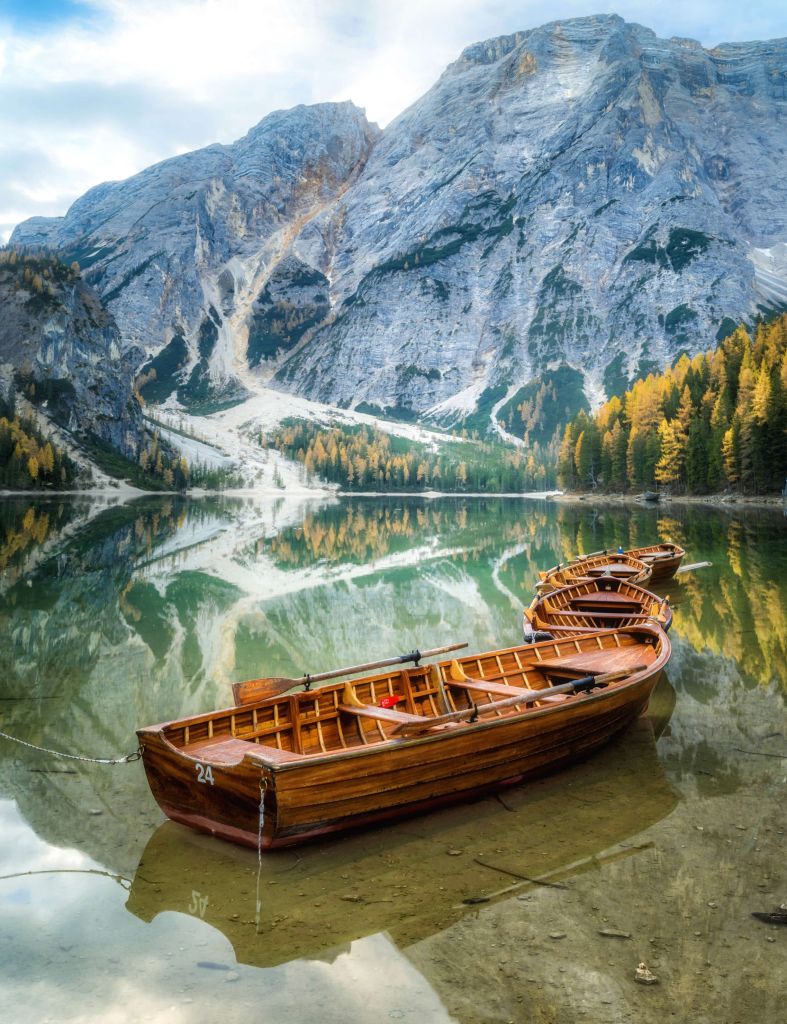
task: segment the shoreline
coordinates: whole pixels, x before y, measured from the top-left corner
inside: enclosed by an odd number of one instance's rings
[[[414,491],[360,491],[342,490],[335,487],[316,488],[247,488],[168,490],[141,490],[131,485],[116,487],[103,487],[67,490],[44,489],[36,490],[0,490],[0,500],[23,497],[52,498],[83,498],[123,503],[146,497],[180,496],[186,498],[202,498],[210,496],[220,496],[238,498],[281,498],[294,497],[304,500],[334,498],[422,498],[428,500],[447,498],[472,498],[513,499],[547,501],[564,504],[616,504],[658,509],[671,505],[706,505],[717,508],[774,508],[787,507],[787,497],[780,495],[715,494],[711,495],[661,495],[658,502],[646,501],[641,494],[568,492],[555,491],[533,492],[439,491],[434,490]]]
[[[661,495],[658,501],[646,501],[641,494],[609,493],[611,494],[570,492],[551,495],[549,500],[566,504],[580,503],[634,505],[640,507],[657,509],[672,505],[706,505],[717,508],[781,508],[787,501],[783,495],[749,495],[724,493],[708,495]]]

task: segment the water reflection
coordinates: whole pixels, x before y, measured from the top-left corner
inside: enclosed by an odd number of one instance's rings
[[[344,839],[265,856],[260,865],[255,854],[166,822],[153,834],[141,858],[127,901],[127,909],[147,922],[168,909],[195,916],[223,932],[231,942],[238,962],[266,967],[298,958],[333,959],[359,938],[384,931],[403,949],[457,922],[479,905],[511,898],[540,886],[564,888],[563,881],[608,859],[637,855],[643,846],[619,846],[671,812],[678,800],[658,764],[652,722],[643,719],[593,760],[593,771],[579,765],[554,778],[504,792],[501,796]],[[653,699],[665,715],[675,694],[665,682]]]
[[[58,499],[16,499],[2,509],[5,568],[0,577],[0,729],[30,741],[80,754],[106,756],[131,750],[136,726],[228,704],[231,681],[260,674],[296,675],[459,639],[481,650],[516,642],[538,569],[581,552],[671,538],[714,566],[666,584],[676,609],[670,679],[678,695],[676,709],[651,707],[658,740],[640,726],[586,764],[520,790],[489,800],[339,841],[265,857],[258,914],[255,855],[164,825],[140,769],[62,762],[0,740],[3,875],[65,867],[67,873],[0,880],[0,916],[7,922],[0,1018],[11,1022],[53,1016],[120,1021],[131,996],[153,1014],[166,1011],[172,983],[162,957],[172,955],[178,985],[196,1004],[181,1007],[183,1020],[250,1019],[263,1000],[287,1021],[298,1021],[302,990],[336,1008],[335,1019],[372,1020],[403,1008],[416,1019],[581,1019],[624,1019],[631,1006],[631,959],[647,957],[665,978],[641,1018],[701,1017],[705,1005],[721,1006],[719,1019],[775,1019],[777,969],[729,992],[722,984],[707,992],[705,963],[771,963],[739,944],[767,941],[749,915],[785,898],[776,891],[782,848],[786,538],[779,514],[674,507],[667,511],[481,499],[362,499],[303,503],[166,497],[110,507]],[[382,968],[415,995],[403,1001],[393,984],[364,989],[349,1009],[342,992]],[[204,960],[239,968],[239,985],[229,1010]],[[598,947],[602,916],[636,934],[624,951]],[[500,869],[569,887],[535,886]],[[76,979],[92,969],[90,999]],[[554,984],[560,964],[571,984]],[[234,963],[278,965],[267,972]],[[153,978],[145,993],[132,978]],[[118,882],[134,878],[128,897]],[[35,990],[32,1011],[21,996]]]

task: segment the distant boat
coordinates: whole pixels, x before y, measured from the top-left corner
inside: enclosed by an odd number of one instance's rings
[[[540,579],[539,590],[558,588],[604,576],[610,576],[640,585],[648,584],[652,575],[651,565],[627,552],[602,551],[576,558],[539,573]]]
[[[630,556],[643,561],[652,568],[652,581],[667,579],[674,576],[686,554],[685,550],[678,545],[671,542],[665,542],[659,544],[632,549],[625,553]]]
[[[525,609],[525,632],[544,631],[557,638],[592,632],[601,629],[636,625],[648,621],[656,623],[667,632],[672,622],[672,612],[667,598],[662,599],[635,585],[611,576],[602,576],[597,579],[579,583],[537,595],[529,607]]]
[[[168,818],[241,844],[268,849],[465,800],[588,757],[644,710],[670,654],[669,640],[659,627],[642,626],[487,652],[453,661],[386,672],[305,692],[281,695],[138,730],[145,770],[153,794]]]

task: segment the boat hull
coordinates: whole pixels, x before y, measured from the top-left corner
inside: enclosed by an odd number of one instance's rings
[[[651,581],[655,582],[673,578],[687,552],[676,544],[666,543],[665,544],[631,550],[627,553],[636,558],[644,560],[651,568],[652,572]]]
[[[490,791],[541,775],[590,756],[643,712],[661,675],[665,657],[625,687],[599,691],[573,698],[569,706],[542,707],[486,721],[456,724],[433,734],[303,758],[282,752],[246,753],[238,763],[228,764],[195,758],[172,746],[159,731],[140,730],[144,765],[153,795],[166,815],[175,821],[244,845],[269,849],[293,844],[332,833],[354,829],[484,795]]]

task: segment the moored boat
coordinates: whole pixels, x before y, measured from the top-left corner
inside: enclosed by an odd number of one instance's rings
[[[667,631],[671,626],[672,612],[667,598],[661,598],[635,585],[613,577],[603,576],[594,580],[589,580],[537,595],[524,613],[526,635],[535,632],[545,632],[557,638],[592,632],[602,629],[636,625],[650,621]]]
[[[539,591],[555,589],[577,583],[595,579],[602,576],[610,576],[643,586],[650,581],[652,574],[651,566],[643,560],[636,558],[629,552],[609,552],[605,551],[586,556],[582,556],[539,573],[540,578]]]
[[[625,842],[673,811],[679,801],[659,762],[656,741],[660,707],[669,713],[675,696],[663,675],[645,715],[593,757],[592,772],[580,764],[506,794],[505,804],[489,799],[438,811],[419,822],[416,830],[407,819],[386,825],[385,834],[370,829],[301,850],[296,859],[288,850],[271,851],[259,862],[256,853],[166,821],[150,837],[128,893],[126,909],[147,923],[166,911],[197,917],[226,936],[239,963],[266,968],[301,958],[329,961],[348,950],[352,942],[383,932],[402,950],[477,912],[479,898],[493,903],[544,885],[559,883],[587,870],[597,872],[605,857],[642,856],[643,846]],[[471,862],[469,851],[495,850],[494,862],[522,872],[522,851],[527,850],[526,881]],[[446,849],[458,854],[446,871]]]
[[[668,579],[675,575],[686,553],[685,549],[672,542],[664,542],[659,544],[628,550],[627,554],[648,564],[652,568],[652,581]]]
[[[236,842],[265,849],[402,816],[472,797],[587,757],[643,711],[668,659],[671,645],[656,626],[644,625],[505,649],[331,684],[312,692],[291,693],[138,730],[143,762],[153,795],[169,818]]]

